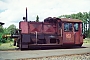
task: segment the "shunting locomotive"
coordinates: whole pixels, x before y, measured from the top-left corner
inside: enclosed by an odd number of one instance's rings
[[[24,49],[37,48],[39,48],[44,47],[42,48],[53,47],[55,48],[60,47],[68,47],[73,46],[71,47],[76,46],[82,46],[83,42],[82,27],[82,21],[78,19],[64,18],[49,17],[43,20],[45,21],[41,22],[29,21],[27,19],[27,7],[26,10],[26,17],[23,17],[23,21],[20,21],[19,24],[19,30],[16,31],[16,34],[12,35],[13,38],[16,38],[15,42],[14,40],[14,45],[15,45],[21,49],[21,50]]]

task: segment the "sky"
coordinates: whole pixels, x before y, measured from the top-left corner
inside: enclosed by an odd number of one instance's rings
[[[50,17],[57,17],[61,15],[71,14],[81,12],[89,12],[90,10],[90,0],[0,0],[0,22],[4,22],[6,24],[2,27],[8,27],[12,24],[16,25],[17,29],[19,26],[19,22],[22,21],[23,21],[23,17],[25,16],[25,10],[27,6],[28,17],[28,21],[35,21],[36,19],[37,14],[39,17],[39,21],[43,21],[45,18]]]

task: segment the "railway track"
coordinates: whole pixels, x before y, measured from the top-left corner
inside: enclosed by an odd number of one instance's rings
[[[23,51],[17,50],[12,50],[8,51],[10,50],[6,51],[0,51],[0,60],[8,59],[12,59],[25,60],[23,59],[28,60],[59,60],[57,59],[61,60],[59,59],[63,60],[62,59],[66,60],[64,59],[68,60],[70,57],[71,60],[75,60],[77,57],[77,60],[80,60],[80,58],[83,60],[90,60],[90,44],[86,44],[84,45],[80,48],[74,47],[76,48],[64,49],[55,49],[41,50],[27,50]]]

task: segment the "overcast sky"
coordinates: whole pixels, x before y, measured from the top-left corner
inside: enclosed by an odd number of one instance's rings
[[[36,20],[36,16],[38,15],[40,19],[38,20],[43,21],[43,19],[44,19],[48,17],[57,17],[61,15],[67,14],[71,14],[81,12],[89,12],[90,10],[90,0],[0,0],[0,22],[4,22],[5,23],[4,27],[8,27],[9,25],[14,24],[18,27],[19,21],[22,21],[23,16],[25,16],[25,8],[27,7],[28,14],[28,18],[29,22],[30,20],[34,21]]]

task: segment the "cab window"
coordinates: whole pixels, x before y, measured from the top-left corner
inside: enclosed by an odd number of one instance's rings
[[[74,25],[74,31],[78,31],[79,29],[79,25],[80,24],[76,23]]]
[[[72,23],[64,23],[64,31],[72,31]]]

